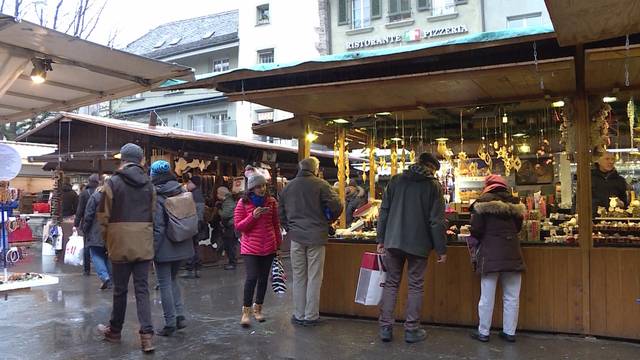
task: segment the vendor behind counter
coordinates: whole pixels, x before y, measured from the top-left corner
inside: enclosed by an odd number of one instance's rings
[[[598,207],[602,207],[609,208],[610,198],[616,197],[627,207],[629,203],[627,196],[627,181],[615,170],[615,155],[610,152],[606,152],[598,158],[592,171],[592,210],[595,217]]]

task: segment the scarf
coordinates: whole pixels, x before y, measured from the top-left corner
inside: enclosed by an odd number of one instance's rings
[[[426,177],[431,176],[432,176],[432,173],[429,168],[421,164],[415,163],[417,164],[410,165],[409,167],[409,171]]]
[[[264,196],[259,196],[252,192],[248,194],[248,197],[255,207],[261,207],[264,205],[266,197]]]

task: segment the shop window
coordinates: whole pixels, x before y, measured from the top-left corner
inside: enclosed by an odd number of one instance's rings
[[[507,17],[507,28],[520,28],[532,26],[537,26],[541,25],[542,16],[541,12],[536,12],[538,13],[533,13]]]
[[[273,48],[269,49],[260,50],[257,52],[258,58],[258,63],[260,64],[269,63],[273,63],[274,61],[274,49]]]
[[[411,0],[389,0],[389,22],[393,22],[400,21],[406,19],[411,18]]]
[[[456,11],[455,5],[456,6],[455,0],[431,0],[432,6],[432,16],[440,16],[454,14]]]
[[[270,23],[269,10],[269,4],[262,4],[264,5],[257,6],[256,11],[257,16],[256,23],[257,25],[268,24]]]
[[[230,60],[231,59],[228,58],[224,59],[218,59],[213,61],[213,64],[212,69],[214,73],[222,72],[226,71],[230,69]]]

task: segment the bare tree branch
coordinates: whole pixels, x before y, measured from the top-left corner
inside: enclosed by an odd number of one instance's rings
[[[0,13],[2,13],[4,8],[5,2],[7,0],[2,0],[2,2],[0,4]]]
[[[88,23],[87,22],[88,26],[91,26],[91,29],[85,34],[83,36],[84,39],[88,39],[96,28],[98,24],[104,9],[105,9],[107,2],[106,0],[105,0],[102,6],[98,12],[92,16]]]
[[[23,0],[17,0],[15,1],[14,16],[15,18],[19,18],[21,14],[21,7]]]
[[[38,23],[42,26],[46,26],[46,22],[44,14],[44,10],[42,6],[42,3],[37,2],[33,2],[34,11],[38,19]]]
[[[58,23],[58,19],[60,14],[60,9],[62,5],[64,0],[59,0],[55,10],[53,22],[53,29],[56,30],[57,30]]]
[[[107,44],[108,47],[113,48],[115,47],[115,43],[117,38],[119,34],[119,29],[117,28],[110,32]]]

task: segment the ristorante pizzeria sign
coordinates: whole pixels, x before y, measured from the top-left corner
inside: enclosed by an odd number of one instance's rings
[[[381,46],[404,42],[414,42],[426,39],[443,36],[468,33],[468,28],[464,25],[453,26],[433,29],[424,31],[421,29],[415,29],[407,31],[401,35],[396,35],[386,36],[362,40],[349,42],[346,43],[346,50],[353,50]]]

